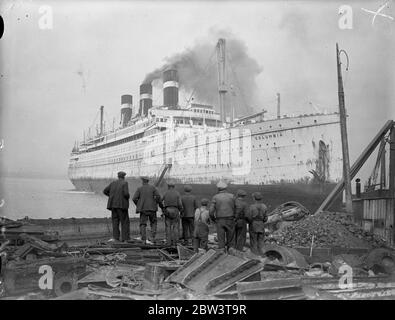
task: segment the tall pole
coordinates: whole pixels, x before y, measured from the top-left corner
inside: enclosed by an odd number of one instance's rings
[[[337,69],[338,83],[338,94],[339,104],[340,122],[341,136],[342,144],[343,166],[343,177],[345,185],[345,193],[346,213],[353,213],[352,206],[352,198],[351,187],[350,168],[349,155],[348,142],[346,120],[346,113],[345,104],[343,83],[341,71],[340,53],[337,42],[336,44]]]
[[[392,125],[392,127],[390,133],[390,154],[389,159],[390,157],[389,164],[389,185],[390,195],[392,199],[393,220],[394,218],[395,220],[395,123],[393,120]],[[393,228],[392,243],[393,245],[395,241],[395,228]]]
[[[219,94],[220,114],[222,123],[225,123],[226,119],[225,100],[225,95],[227,91],[226,86],[226,68],[225,64],[226,48],[226,43],[225,39],[219,39],[218,43],[217,44],[217,52],[218,68]]]
[[[277,93],[277,118],[279,119],[281,118],[280,105],[280,93]]]

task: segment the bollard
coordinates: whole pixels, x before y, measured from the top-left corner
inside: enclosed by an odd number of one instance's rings
[[[358,177],[356,180],[356,197],[359,198],[361,197],[361,185],[360,180]]]

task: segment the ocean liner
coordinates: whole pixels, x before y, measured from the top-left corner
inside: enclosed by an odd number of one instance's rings
[[[101,192],[108,183],[116,177],[118,171],[126,171],[131,193],[141,184],[140,176],[149,176],[152,183],[156,183],[161,193],[165,190],[167,178],[176,181],[178,189],[183,192],[182,185],[191,184],[194,192],[198,197],[211,197],[216,191],[216,183],[220,180],[226,180],[232,193],[241,187],[248,192],[259,191],[264,194],[266,203],[273,207],[287,201],[298,201],[313,211],[342,177],[342,158],[339,119],[339,113],[318,113],[293,116],[281,115],[278,107],[276,118],[266,118],[265,111],[234,119],[226,103],[227,89],[225,71],[225,39],[220,39],[217,44],[219,113],[213,106],[194,102],[182,107],[179,103],[179,82],[177,69],[168,69],[163,71],[163,106],[153,106],[152,83],[141,83],[139,105],[134,104],[132,95],[121,95],[121,126],[105,133],[103,119],[103,106],[100,110],[100,127],[94,137],[84,137],[83,141],[75,144],[70,157],[68,173],[71,181],[78,190]]]

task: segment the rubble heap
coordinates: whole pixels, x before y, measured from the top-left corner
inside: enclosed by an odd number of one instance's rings
[[[352,222],[351,218],[342,213],[330,212],[323,212],[309,216],[299,221],[286,223],[276,232],[272,236],[272,240],[281,245],[296,247],[307,247],[311,246],[313,234],[314,236],[314,247],[318,247],[339,246],[348,248],[353,247],[373,248],[385,246],[385,242],[381,239],[371,233],[364,230]]]

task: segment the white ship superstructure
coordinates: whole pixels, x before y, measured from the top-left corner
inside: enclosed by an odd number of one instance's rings
[[[116,177],[118,171],[125,171],[132,191],[137,187],[140,175],[148,176],[155,181],[165,171],[167,178],[171,178],[181,185],[187,183],[195,186],[195,191],[204,194],[210,191],[218,180],[224,179],[234,186],[242,186],[252,191],[257,188],[288,184],[291,198],[299,193],[304,196],[316,192],[320,193],[323,187],[332,185],[342,178],[342,155],[338,113],[320,113],[291,116],[281,115],[280,111],[274,119],[266,118],[266,110],[237,119],[227,117],[230,113],[225,104],[226,85],[224,81],[223,66],[219,63],[219,113],[211,105],[195,103],[180,107],[178,95],[179,86],[177,70],[171,69],[163,71],[163,105],[153,106],[152,83],[143,83],[140,87],[140,98],[138,104],[134,104],[132,95],[122,95],[121,100],[121,119],[119,128],[115,128],[109,132],[105,132],[103,122],[103,107],[101,107],[100,129],[94,137],[87,137],[84,133],[84,141],[76,144],[70,157],[69,170],[69,177],[77,189],[101,191],[107,183]],[[219,41],[219,57],[223,52],[224,42]],[[274,197],[278,196],[278,189],[273,189]],[[322,187],[316,188],[317,183]]]
[[[307,182],[314,178],[313,171],[325,182],[336,182],[341,178],[342,172],[341,144],[339,130],[339,114],[317,114],[268,120],[251,120],[246,124],[239,124],[226,128],[220,126],[219,115],[210,108],[202,106],[197,107],[192,105],[189,109],[172,110],[164,109],[152,109],[149,117],[138,121],[133,125],[84,144],[78,152],[74,152],[70,160],[69,174],[70,180],[115,178],[118,171],[122,170],[132,177],[147,175],[154,178],[159,176],[165,164],[173,164],[167,175],[183,183],[196,183],[205,184],[224,179],[236,184],[262,184]]]

